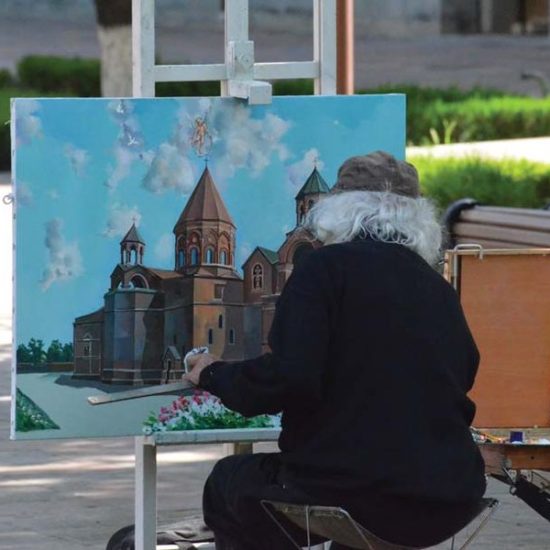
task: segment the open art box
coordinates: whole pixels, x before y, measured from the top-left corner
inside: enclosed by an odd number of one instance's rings
[[[473,425],[490,439],[481,448],[489,472],[501,473],[503,469],[533,469],[550,470],[550,249],[539,248],[527,249],[485,249],[478,245],[460,245],[464,248],[446,252],[446,277],[457,290],[469,325],[480,352],[481,360],[475,383],[470,395],[478,407]],[[512,432],[522,435],[522,441],[510,442]]]
[[[382,149],[403,159],[405,143],[405,98],[401,95],[274,98],[272,105],[251,107],[231,98],[145,99],[15,99],[11,105],[16,195],[15,299],[12,437],[22,439],[139,435],[158,431],[277,427],[277,417],[244,418],[224,408],[216,398],[199,392],[146,397],[94,407],[87,402],[90,396],[112,394],[134,388],[172,383],[181,379],[183,357],[192,348],[204,345],[225,360],[238,360],[264,353],[277,298],[296,263],[318,245],[302,224],[309,209],[331,189],[338,167],[347,157]]]

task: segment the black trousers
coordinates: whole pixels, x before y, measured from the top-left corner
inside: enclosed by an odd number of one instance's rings
[[[279,478],[279,464],[276,454],[260,454],[229,456],[219,461],[215,466],[205,485],[203,496],[203,510],[205,523],[214,532],[216,539],[216,548],[226,550],[286,550],[295,548],[289,540],[259,504],[262,499],[303,504],[311,503],[312,498],[296,489],[292,490],[283,484]],[[303,531],[286,522],[285,526],[300,544],[306,545],[307,541]],[[323,540],[317,538],[318,543]]]
[[[295,548],[284,534],[263,509],[260,503],[262,499],[299,504],[310,504],[343,507],[363,526],[381,538],[399,544],[422,547],[428,547],[446,540],[465,526],[476,516],[480,502],[453,504],[359,494],[339,495],[333,490],[323,494],[310,494],[290,483],[281,476],[279,454],[232,455],[219,461],[215,466],[205,485],[203,497],[203,510],[205,523],[216,535],[216,548],[223,550],[289,550]],[[285,521],[284,526],[302,546],[306,546],[307,541],[304,531]],[[312,537],[311,544],[323,542],[320,538]],[[335,549],[342,549],[346,547],[333,545]]]

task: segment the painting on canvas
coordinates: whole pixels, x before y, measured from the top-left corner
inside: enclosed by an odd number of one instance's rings
[[[193,347],[205,346],[228,362],[264,354],[275,303],[293,268],[317,245],[302,224],[309,209],[331,189],[339,166],[347,157],[383,149],[403,159],[405,142],[405,100],[400,94],[345,97],[276,97],[270,106],[250,106],[230,98],[144,99],[16,99],[12,105],[16,205],[14,373],[12,419],[12,437],[23,439],[135,435],[157,431],[278,426],[278,418],[267,416],[246,419],[224,407],[216,398],[199,391],[147,397],[92,407],[87,398],[180,381],[184,356]]]

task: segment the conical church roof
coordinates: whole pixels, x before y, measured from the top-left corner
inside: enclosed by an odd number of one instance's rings
[[[135,225],[135,223],[133,223],[130,229],[127,233],[122,240],[120,244],[126,243],[127,242],[145,244],[144,240],[141,237]]]
[[[314,194],[327,193],[331,190],[328,185],[319,172],[316,167],[315,167],[303,186],[298,193],[295,198],[298,200],[302,198],[307,195]]]
[[[209,170],[206,166],[196,186],[176,224],[176,227],[185,222],[190,221],[200,221],[204,220],[217,221],[223,221],[235,226],[229,214],[221,196],[215,185]]]

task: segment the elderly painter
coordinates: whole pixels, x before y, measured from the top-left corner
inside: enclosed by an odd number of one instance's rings
[[[454,290],[433,267],[439,258],[442,234],[432,205],[420,196],[417,172],[413,166],[381,151],[349,159],[339,168],[338,179],[330,195],[318,202],[308,215],[307,227],[323,245],[296,266],[278,301],[269,340],[270,352],[247,361],[225,362],[210,354],[192,356],[187,379],[220,398],[226,406],[247,416],[282,412],[282,431],[279,442],[280,452],[226,457],[217,463],[204,488],[204,519],[216,535],[216,548],[239,550],[291,548],[290,543],[259,506],[262,499],[345,507],[360,524],[390,542],[422,547],[442,542],[470,521],[485,490],[484,464],[469,431],[476,407],[466,394],[472,387],[480,357]]]

